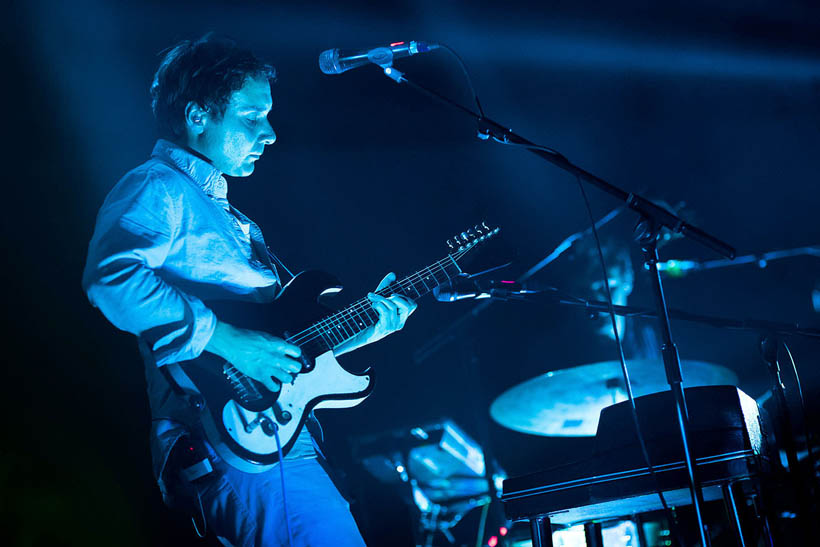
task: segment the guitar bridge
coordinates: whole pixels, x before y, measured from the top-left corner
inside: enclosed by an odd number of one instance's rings
[[[237,397],[245,404],[251,403],[261,398],[261,394],[255,388],[252,383],[251,379],[243,374],[227,361],[223,362],[223,373]]]

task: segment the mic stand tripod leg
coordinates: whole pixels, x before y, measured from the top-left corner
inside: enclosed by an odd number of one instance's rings
[[[702,547],[710,547],[709,536],[703,513],[704,503],[699,474],[689,440],[690,423],[682,382],[682,375],[680,361],[677,349],[672,339],[671,327],[660,275],[657,265],[659,259],[657,249],[657,241],[659,234],[659,227],[645,216],[636,227],[636,239],[641,245],[645,259],[645,266],[651,277],[656,301],[657,313],[660,324],[663,343],[661,349],[667,380],[671,389],[676,406],[677,421],[680,432],[692,500],[697,521]]]
[[[533,547],[553,547],[551,523],[549,517],[545,516],[538,516],[530,519],[530,525]]]

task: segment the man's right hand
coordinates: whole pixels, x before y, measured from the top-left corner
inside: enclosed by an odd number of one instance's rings
[[[268,389],[274,392],[280,391],[280,383],[290,383],[303,366],[296,359],[301,356],[301,348],[282,339],[263,332],[238,328],[218,320],[214,333],[205,350],[224,358],[244,374],[262,383]]]

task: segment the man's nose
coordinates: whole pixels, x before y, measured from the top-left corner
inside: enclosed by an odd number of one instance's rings
[[[265,145],[269,145],[274,143],[276,139],[276,135],[269,122],[266,121],[265,126],[259,140]]]

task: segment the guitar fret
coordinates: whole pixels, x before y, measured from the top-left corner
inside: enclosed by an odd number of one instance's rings
[[[457,262],[453,259],[452,255],[448,255],[448,257],[457,271],[457,275],[463,273]]]
[[[434,271],[429,267],[426,268],[432,278],[434,286],[436,286],[440,285],[440,283],[436,277]]]
[[[324,342],[328,349],[332,349],[333,345],[331,341],[326,332],[319,328],[316,329],[316,330],[320,336],[320,337]]]
[[[360,330],[361,331],[366,329],[369,325],[368,323],[369,317],[366,316],[366,311],[363,307],[355,311],[357,324]],[[362,318],[362,312],[365,312],[365,316],[364,321]]]
[[[412,287],[413,285],[413,290],[416,291],[416,298],[420,298],[426,294],[427,294],[427,291],[422,292],[416,288],[416,283],[413,281],[411,281]],[[415,275],[419,275],[417,274],[412,274]]]
[[[410,293],[405,294],[412,299],[416,299],[422,296],[422,293],[419,292],[409,277],[406,279],[406,283],[408,283],[410,288],[417,294],[414,298]]]
[[[413,275],[417,278],[416,279],[415,285],[420,285],[423,289],[422,296],[427,294],[431,291],[431,287],[425,282],[422,270]]]
[[[428,292],[431,290],[429,286],[427,284],[424,278],[421,274],[421,272],[419,272],[419,279],[424,286],[425,287],[425,291]]]
[[[338,319],[334,319],[334,327],[339,335],[340,343],[345,341],[350,335],[345,331],[343,326]]]
[[[440,266],[439,268],[446,277],[448,282],[452,280],[452,279],[448,273],[447,272],[445,267],[444,266]]]
[[[365,307],[366,316],[371,320],[372,324],[376,324],[378,322],[379,316],[377,311],[371,305],[366,308]]]
[[[362,332],[366,328],[362,322],[358,311],[355,306],[351,306],[346,310],[348,314],[350,323],[352,324],[355,333],[358,334]]]
[[[326,331],[328,335],[333,343],[333,347],[338,346],[341,342],[341,340],[337,334],[333,329],[333,324],[329,321],[327,323]]]
[[[344,311],[343,311],[338,314],[339,316],[339,323],[342,327],[346,338],[350,338],[356,334],[356,329],[351,327],[349,322],[348,324],[347,318]]]

